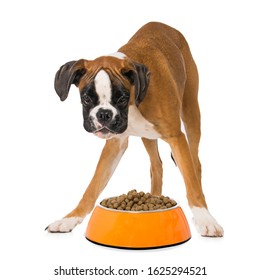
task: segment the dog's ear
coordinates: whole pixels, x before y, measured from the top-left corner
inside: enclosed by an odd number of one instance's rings
[[[130,70],[123,69],[122,71],[122,75],[123,74],[127,77],[131,84],[134,84],[135,88],[135,101],[137,106],[141,103],[144,98],[146,94],[149,83],[150,77],[150,73],[148,69],[145,65],[139,63],[133,62],[133,68],[132,66]]]
[[[68,96],[71,84],[75,84],[77,87],[82,77],[86,72],[87,71],[85,67],[85,61],[86,60],[82,59],[81,60],[68,62],[60,67],[55,76],[54,88],[61,100],[62,101],[64,101],[67,97]]]

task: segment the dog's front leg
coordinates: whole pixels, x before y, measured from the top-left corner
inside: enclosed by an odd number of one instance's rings
[[[91,212],[99,195],[105,187],[117,166],[120,160],[128,145],[128,138],[113,138],[109,140],[108,139],[104,147],[100,158],[94,175],[90,183],[78,205],[76,208],[62,219],[55,222],[49,225],[46,229],[50,232],[70,232],[77,225],[81,223],[86,215]]]
[[[183,133],[175,137],[164,139],[166,141],[170,144],[174,157],[176,160],[182,174],[185,182],[188,202],[191,209],[194,215],[194,221],[197,229],[202,236],[211,236],[215,237],[219,236],[223,236],[223,229],[209,212],[207,206],[200,181],[197,177],[195,169],[190,152],[189,146]]]

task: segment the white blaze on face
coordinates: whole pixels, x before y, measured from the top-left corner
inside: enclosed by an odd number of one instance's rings
[[[95,89],[97,94],[99,98],[99,104],[91,110],[90,115],[93,119],[97,129],[101,128],[103,126],[98,122],[96,114],[99,110],[100,109],[111,110],[113,114],[112,120],[115,116],[116,116],[117,112],[116,108],[111,105],[112,91],[112,84],[109,76],[104,70],[100,70],[97,74],[94,80]]]
[[[100,103],[101,104],[105,104],[110,102],[111,100],[111,82],[109,76],[104,70],[100,70],[97,74],[94,81],[96,91],[99,97]]]

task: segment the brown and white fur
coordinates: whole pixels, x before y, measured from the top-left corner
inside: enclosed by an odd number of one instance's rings
[[[132,37],[128,43],[120,48],[117,53],[109,56],[103,56],[91,61],[83,59],[69,62],[62,66],[57,73],[55,79],[55,89],[62,101],[66,100],[71,84],[75,84],[79,89],[83,106],[84,128],[99,137],[107,140],[104,147],[94,175],[77,207],[62,219],[54,222],[47,227],[48,232],[70,232],[76,225],[81,223],[86,215],[91,212],[98,197],[107,184],[118,164],[128,145],[128,137],[132,135],[141,137],[145,148],[149,155],[151,163],[151,194],[160,195],[162,191],[162,165],[157,146],[157,140],[161,139],[169,144],[174,158],[184,178],[188,202],[194,216],[194,222],[199,233],[203,236],[211,236],[218,237],[223,236],[223,229],[208,211],[201,184],[201,166],[198,156],[198,149],[200,138],[200,112],[197,98],[198,92],[198,73],[188,45],[182,34],[176,30],[161,23],[152,22],[145,25]],[[186,135],[181,130],[182,123],[184,124]]]

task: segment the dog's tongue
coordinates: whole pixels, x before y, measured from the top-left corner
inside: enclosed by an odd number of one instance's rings
[[[95,131],[95,135],[101,138],[106,139],[108,135],[110,132],[110,130],[104,127],[104,128],[101,129],[96,132]]]

